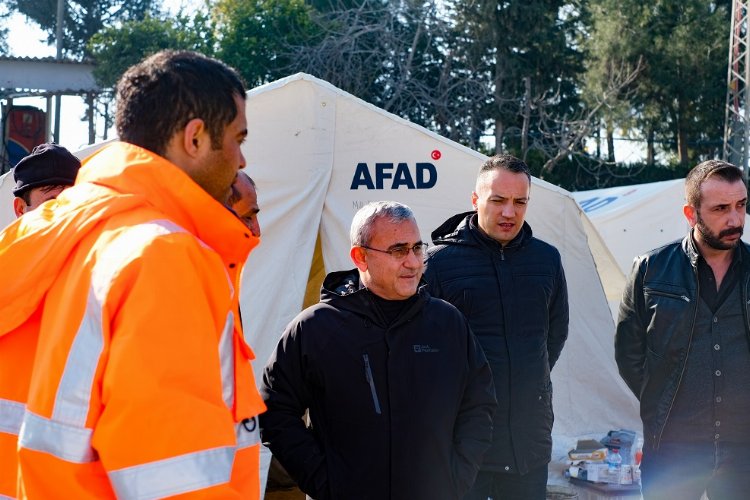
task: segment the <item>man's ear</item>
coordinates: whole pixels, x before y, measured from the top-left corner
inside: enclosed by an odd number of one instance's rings
[[[188,122],[183,130],[182,144],[184,149],[188,156],[193,157],[198,156],[203,149],[210,146],[210,135],[203,120],[199,118],[194,118]]]
[[[697,209],[691,205],[685,204],[683,207],[683,213],[689,224],[691,228],[694,227],[697,222]]]
[[[474,191],[471,196],[472,205],[474,210],[477,210],[477,204],[478,196],[476,192]]]
[[[15,197],[13,201],[13,206],[14,212],[17,218],[24,214],[26,210],[27,205],[23,199],[19,197]]]
[[[352,246],[350,250],[350,255],[351,259],[359,271],[363,272],[367,271],[368,265],[367,261],[366,252],[364,248],[357,246]]]

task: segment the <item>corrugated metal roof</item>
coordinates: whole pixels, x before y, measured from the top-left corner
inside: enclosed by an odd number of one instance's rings
[[[50,58],[14,57],[0,57],[0,95],[6,96],[32,93],[36,95],[63,94],[82,94],[92,92],[98,92],[102,90],[97,84],[93,76],[94,63],[86,62],[54,59]]]
[[[81,61],[69,59],[61,59],[59,60],[53,57],[32,57],[26,56],[20,57],[4,55],[0,55],[0,61],[12,61],[33,62],[56,63],[62,64],[83,65],[90,65],[94,64],[90,61]]]

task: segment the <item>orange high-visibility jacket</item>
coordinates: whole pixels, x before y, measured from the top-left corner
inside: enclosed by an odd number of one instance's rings
[[[250,361],[254,356],[243,339],[238,319],[239,273],[250,250],[258,243],[239,219],[195,184],[184,172],[166,160],[143,149],[116,142],[91,157],[81,169],[76,186],[10,225],[0,236],[0,354],[0,364],[27,364],[29,355],[13,343],[17,335],[39,336],[30,384],[7,374],[29,372],[28,366],[1,369],[0,396],[14,416],[23,411],[18,441],[19,498],[77,498],[259,498],[259,443],[256,416],[265,409],[255,387]],[[16,347],[17,361],[1,351],[7,346]],[[16,342],[33,349],[34,338]],[[22,385],[29,385],[25,411]]]

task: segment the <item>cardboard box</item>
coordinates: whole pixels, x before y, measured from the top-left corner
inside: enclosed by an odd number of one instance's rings
[[[589,439],[590,440],[580,440],[578,441],[575,449],[569,451],[568,455],[571,461],[579,461],[600,462],[605,460],[607,452],[607,448],[598,441]]]

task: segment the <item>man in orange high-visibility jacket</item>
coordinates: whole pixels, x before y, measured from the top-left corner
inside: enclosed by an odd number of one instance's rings
[[[225,205],[236,173],[245,163],[240,147],[247,133],[244,106],[245,88],[235,71],[217,61],[195,53],[163,51],[129,69],[118,82],[116,123],[121,142],[109,145],[85,161],[75,186],[39,209],[24,216],[0,234],[0,270],[5,280],[0,296],[0,335],[36,322],[39,339],[19,441],[19,497],[36,499],[75,498],[259,498],[259,441],[255,416],[265,409],[255,387],[250,362],[253,353],[243,340],[238,317],[238,274],[249,252],[259,241]]]
[[[32,321],[26,324],[26,329],[31,329],[33,333],[27,334],[19,332],[13,335],[0,335],[0,498],[15,498],[17,482],[17,448],[18,436],[24,411],[37,339],[37,325]],[[34,210],[47,200],[56,198],[61,192],[74,184],[81,162],[64,147],[49,142],[37,146],[13,168],[12,173],[15,182],[13,208],[16,217],[21,217],[24,213]]]

